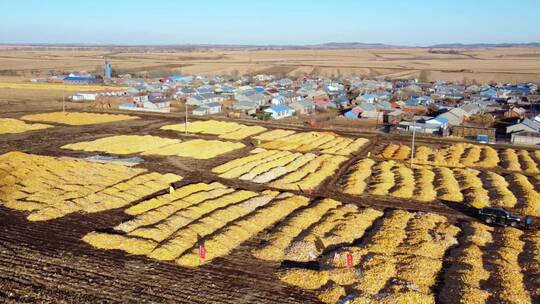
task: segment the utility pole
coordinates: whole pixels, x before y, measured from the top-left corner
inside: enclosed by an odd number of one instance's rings
[[[63,94],[62,103],[62,112],[65,112],[65,94]]]
[[[188,117],[188,108],[187,101],[186,99],[185,106],[185,133],[187,136],[188,131],[187,133]]]
[[[412,141],[411,154],[411,158],[410,162],[411,170],[413,165],[414,160],[415,146],[415,141],[416,125],[416,121],[414,121],[413,124],[413,136]]]

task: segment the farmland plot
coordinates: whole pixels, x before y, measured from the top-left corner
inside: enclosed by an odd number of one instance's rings
[[[439,166],[415,166],[411,168],[407,163],[390,160],[378,162],[371,159],[362,159],[352,166],[341,185],[341,191],[346,194],[355,195],[368,194],[382,196],[389,196],[400,199],[414,199],[421,202],[432,202],[436,200],[442,200],[460,203],[476,208],[481,208],[490,206],[514,209],[525,215],[540,216],[540,177],[534,175],[529,177],[519,173],[513,173],[502,175],[492,172],[468,168],[454,168]]]
[[[259,126],[249,126],[232,122],[227,122],[211,120],[206,121],[199,121],[188,123],[187,128],[188,133],[215,135],[223,139],[236,140],[240,140],[267,130],[266,128]],[[167,125],[160,128],[163,130],[170,130],[180,132],[186,132],[186,124],[177,124],[175,125]]]
[[[207,184],[200,183],[183,186],[171,193],[142,202],[126,210],[134,218],[113,228],[117,233],[92,232],[82,239],[95,247],[105,249],[119,249],[132,254],[143,255],[159,260],[175,261],[182,266],[198,266],[212,261],[213,259],[227,255],[238,246],[263,230],[273,225],[295,210],[309,204],[309,198],[273,191],[255,192],[230,188],[218,183]],[[200,258],[198,248],[203,242],[207,252],[204,258]]]
[[[33,155],[19,152],[10,152],[0,156],[0,203],[9,208],[24,211],[29,211],[28,219],[32,221],[43,221],[61,217],[74,212],[80,212],[93,213],[111,209],[120,208],[147,196],[168,188],[171,183],[179,181],[182,177],[172,174],[163,174],[148,172],[144,169],[134,168],[116,164],[102,164],[83,160]]]
[[[33,124],[30,124],[20,120],[7,118],[0,118],[0,134],[5,134],[20,133],[28,131],[44,129],[53,127],[52,125],[42,124],[37,123]]]
[[[129,154],[155,155],[188,157],[198,159],[210,159],[223,154],[246,147],[243,143],[214,140],[195,139],[182,142],[181,140],[165,138],[147,135],[143,136],[133,135],[121,135],[117,136],[107,137],[92,141],[69,144],[61,147],[65,149],[86,151],[91,152],[103,152],[122,155]]]
[[[327,253],[319,260],[321,268],[317,270],[298,268],[284,269],[280,274],[280,278],[286,283],[305,289],[313,290],[322,302],[335,303],[347,296],[352,298],[350,303],[435,303],[435,295],[433,291],[439,273],[443,268],[443,259],[448,249],[457,243],[459,228],[449,223],[446,218],[435,214],[415,213],[400,210],[387,213],[374,224],[368,233],[357,246],[340,247]]]
[[[310,153],[295,153],[288,151],[256,149],[252,151],[251,155],[234,160],[214,168],[212,171],[223,178],[232,179],[236,178],[257,183],[269,183],[274,187],[287,190],[309,190],[314,189],[320,185],[325,179],[337,172],[339,165],[347,159],[346,157],[327,154],[317,155]]]
[[[355,140],[337,135],[330,132],[298,132],[287,130],[278,129],[266,132],[252,138],[262,142],[258,147],[265,149],[274,149],[288,151],[308,152],[313,151],[318,151],[325,154],[332,154],[344,156],[348,156],[357,151],[370,141],[364,138],[359,138]]]
[[[132,120],[137,119],[140,117],[118,114],[99,114],[95,113],[73,112],[51,112],[53,113],[36,114],[26,115],[20,118],[23,120],[42,122],[56,123],[68,125],[88,125]]]
[[[450,259],[451,266],[444,274],[444,282],[440,297],[442,303],[537,303],[540,298],[540,272],[538,267],[540,260],[540,238],[538,232],[534,231],[525,232],[512,228],[497,228],[489,227],[479,223],[467,223],[464,229],[464,233],[460,241],[460,245],[451,252]]]
[[[414,162],[416,164],[464,168],[468,167],[489,168],[499,167],[506,170],[523,172],[531,174],[536,174],[540,173],[540,151],[517,150],[508,148],[496,150],[492,147],[463,143],[458,143],[437,150],[427,146],[420,146],[416,148]],[[390,144],[383,148],[378,157],[384,159],[391,159],[399,161],[409,160],[411,153],[411,147],[402,145]]]
[[[462,168],[471,167],[484,168],[486,169],[499,167],[509,171],[518,171],[533,174],[540,173],[540,151],[531,152],[526,150],[504,149],[497,150],[489,146],[483,146],[464,143],[458,143],[437,150],[427,146],[420,146],[416,148],[414,160],[415,164],[439,166]],[[377,156],[384,159],[391,159],[401,161],[408,160],[411,156],[411,148],[403,145],[389,144],[383,148]]]
[[[305,208],[287,221],[280,224],[261,247],[253,251],[256,257],[264,260],[281,261],[285,260],[301,262],[315,261],[323,252],[325,248],[338,245],[350,244],[363,236],[366,229],[372,225],[373,221],[383,215],[381,211],[368,208],[361,209],[354,205],[344,204],[334,200],[326,199],[310,205],[309,208]]]

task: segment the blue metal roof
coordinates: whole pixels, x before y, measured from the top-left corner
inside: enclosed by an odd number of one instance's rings
[[[439,116],[434,119],[435,120],[442,123],[448,123],[449,121],[448,119],[444,117]]]
[[[66,77],[62,80],[67,81],[82,81],[95,82],[96,80],[96,78],[94,77],[82,77],[73,76],[69,77]]]
[[[285,105],[276,105],[278,106],[274,106],[270,108],[273,111],[277,112],[288,111],[292,110],[291,108]]]

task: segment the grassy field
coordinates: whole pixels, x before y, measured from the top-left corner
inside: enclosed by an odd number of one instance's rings
[[[457,52],[450,52],[443,50],[432,52],[428,49],[375,49],[339,50],[218,50],[142,52],[127,51],[123,52],[112,51],[104,48],[80,49],[63,48],[51,49],[21,47],[15,50],[5,47],[0,49],[0,76],[11,78],[29,77],[32,73],[42,71],[72,71],[85,70],[92,71],[103,65],[104,58],[108,59],[119,72],[148,72],[171,71],[195,74],[224,74],[236,72],[252,74],[261,73],[286,74],[291,76],[307,74],[334,75],[382,76],[394,79],[403,78],[419,78],[420,74],[428,80],[467,81],[475,80],[479,82],[499,81],[504,82],[540,81],[540,49],[532,48],[462,49]]]

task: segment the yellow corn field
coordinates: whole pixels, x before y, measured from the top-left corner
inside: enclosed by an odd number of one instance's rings
[[[266,132],[254,137],[256,140],[265,142],[259,145],[260,148],[302,152],[319,151],[326,154],[332,154],[344,156],[348,156],[357,151],[370,141],[364,138],[359,138],[355,140],[337,135],[330,132],[301,132],[297,133],[293,131],[278,129]]]
[[[295,210],[310,203],[307,198],[274,191],[264,191],[259,194],[249,191],[233,189],[218,183],[208,184],[201,183],[183,186],[171,193],[156,197],[138,204],[126,210],[126,213],[131,214],[134,218],[115,227],[116,231],[122,231],[123,235],[94,232],[87,234],[83,240],[98,248],[107,249],[119,249],[133,254],[144,255],[154,259],[175,261],[182,266],[198,266],[209,262],[218,257],[226,256],[231,251],[256,234],[279,221]],[[207,249],[206,259],[200,259],[198,252],[199,237],[204,241],[204,245]]]
[[[268,183],[277,188],[288,190],[307,190],[314,189],[320,185],[324,180],[335,173],[338,169],[340,164],[347,159],[342,156],[337,156],[326,154],[321,155],[296,153],[285,151],[257,149],[252,151],[251,155],[237,159],[216,167],[211,171],[223,178],[231,179],[236,178],[257,183]]]
[[[513,228],[505,228],[495,229],[479,223],[466,224],[460,246],[451,253],[452,265],[446,272],[443,279],[445,283],[441,292],[441,299],[446,303],[485,303],[490,297],[494,303],[533,303],[531,295],[538,295],[538,287],[531,283],[524,274],[532,274],[529,268],[521,266],[538,260],[538,255],[534,256],[526,244],[533,236],[534,232],[525,234]],[[492,286],[489,292],[483,287],[484,283]],[[525,263],[518,261],[521,254]]]
[[[20,120],[7,118],[0,118],[0,134],[5,134],[20,133],[28,131],[44,129],[53,127],[52,125],[42,124],[37,123],[33,124],[30,124]]]
[[[354,195],[370,194],[383,196],[388,195],[400,199],[414,199],[421,202],[432,202],[436,200],[442,200],[462,203],[475,208],[480,208],[492,206],[514,209],[523,214],[536,216],[540,215],[540,195],[536,189],[540,184],[540,176],[534,175],[529,177],[518,173],[514,173],[507,175],[500,175],[494,172],[484,172],[469,168],[457,168],[422,166],[415,165],[412,169],[405,163],[391,160],[378,162],[368,159],[361,159],[351,167],[340,188],[343,193]]]
[[[51,112],[53,113],[36,114],[26,115],[21,117],[22,120],[41,122],[55,123],[69,125],[87,125],[98,124],[131,120],[138,119],[138,116],[133,116],[117,114],[101,114],[95,113],[73,112]]]
[[[219,138],[234,140],[240,140],[265,131],[268,129],[260,126],[249,126],[240,124],[233,122],[227,122],[211,120],[207,121],[199,121],[188,123],[187,128],[188,133],[202,134],[219,136]],[[186,125],[185,124],[167,125],[160,128],[163,130],[170,130],[180,132],[186,132]]]
[[[61,148],[73,150],[79,150],[91,152],[103,152],[122,155],[129,154],[155,155],[170,156],[176,156],[200,159],[210,159],[223,154],[246,147],[243,143],[214,140],[195,139],[182,142],[181,140],[165,138],[147,135],[146,136],[130,135],[121,135],[117,136],[107,137],[88,142],[83,142],[65,145]]]
[[[11,89],[34,90],[46,90],[67,91],[71,92],[80,91],[100,91],[104,90],[111,91],[117,90],[120,91],[129,89],[129,87],[114,87],[110,86],[90,85],[74,85],[68,84],[46,83],[26,83],[4,82],[0,82],[0,89]]]
[[[540,163],[540,153],[537,151],[506,149],[497,150],[493,147],[462,143],[457,143],[440,149],[436,149],[426,146],[418,146],[415,151],[414,164],[453,167],[464,168],[468,167],[487,168],[494,168],[499,166],[508,171],[521,171],[531,174],[536,174],[540,173],[540,169],[538,166]],[[411,155],[409,146],[405,146],[394,144],[387,144],[377,156],[383,159],[390,159],[402,161],[409,159]]]
[[[0,201],[5,206],[12,209],[30,212],[28,219],[32,221],[40,221],[53,219],[75,212],[84,212],[91,213],[123,207],[137,200],[168,188],[171,183],[181,180],[180,176],[169,174],[148,173],[145,169],[132,168],[116,164],[101,164],[93,162],[68,158],[59,158],[26,154],[19,152],[10,152],[0,156]]]
[[[284,269],[279,275],[282,281],[301,288],[313,290],[323,303],[335,303],[349,294],[356,295],[349,302],[354,303],[435,303],[435,295],[433,289],[443,265],[443,258],[449,248],[457,244],[456,237],[461,229],[450,224],[445,217],[433,214],[413,213],[402,211],[393,211],[382,217],[380,221],[363,241],[357,247],[342,247],[325,254],[321,261],[323,266],[320,270],[298,269],[300,268]],[[346,257],[349,252],[353,256],[352,265],[348,266]]]

